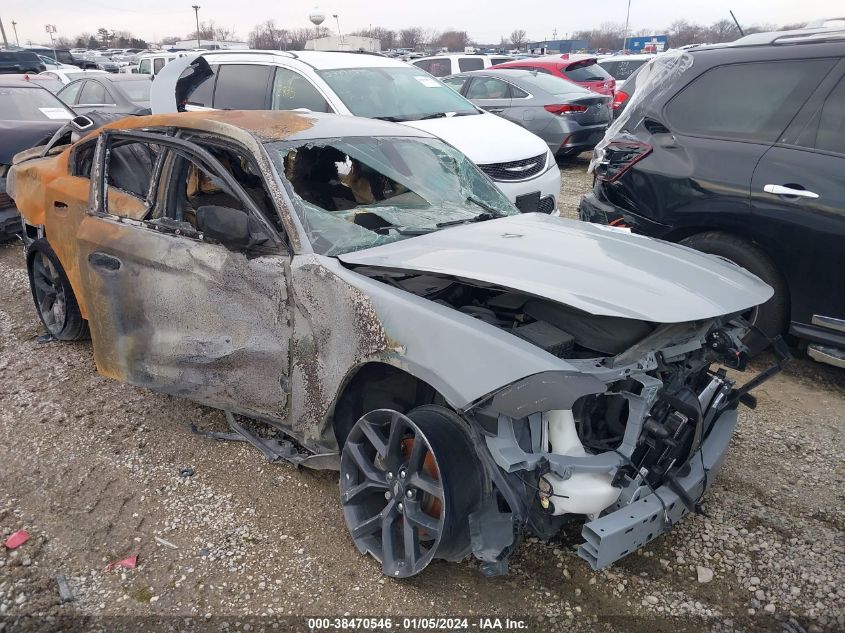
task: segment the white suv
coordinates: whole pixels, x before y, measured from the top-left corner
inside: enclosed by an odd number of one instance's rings
[[[151,99],[153,114],[206,108],[246,110],[280,109],[338,113],[397,122],[423,130],[449,143],[475,162],[521,210],[550,213],[555,210],[560,188],[560,172],[544,141],[521,127],[480,109],[427,73],[406,63],[378,55],[342,52],[300,51],[211,51],[206,53],[188,54],[167,64],[153,80]]]
[[[437,77],[442,77],[459,73],[485,69],[498,64],[513,61],[513,57],[505,55],[465,54],[443,54],[418,59],[411,62],[416,66]]]

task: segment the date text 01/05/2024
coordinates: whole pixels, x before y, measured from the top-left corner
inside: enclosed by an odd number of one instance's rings
[[[336,631],[340,630],[351,631],[371,631],[396,630],[400,631],[423,630],[435,631],[439,630],[460,631],[481,630],[527,630],[529,626],[527,620],[518,618],[480,617],[471,619],[464,617],[403,617],[399,618],[383,617],[336,617],[334,618],[306,618],[306,625],[310,631]]]

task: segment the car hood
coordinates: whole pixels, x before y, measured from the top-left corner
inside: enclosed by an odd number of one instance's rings
[[[773,295],[772,288],[747,271],[723,259],[674,244],[628,233],[609,227],[533,213],[448,228],[429,234],[339,256],[345,264],[441,274],[488,283],[555,301],[592,314],[638,319],[658,323],[686,322],[739,312],[764,302]]]
[[[475,115],[467,115],[424,120],[403,122],[403,124],[422,130],[440,138],[453,146],[463,153],[473,162],[479,165],[515,161],[547,153],[547,145],[543,140],[519,126],[493,114],[482,113]]]

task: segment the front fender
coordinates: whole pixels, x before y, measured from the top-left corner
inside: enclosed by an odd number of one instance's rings
[[[529,376],[543,372],[580,373],[572,365],[503,330],[451,308],[388,285],[345,268],[337,260],[327,259],[326,267],[368,296],[394,349],[386,361],[423,380],[434,388],[457,410],[466,410],[489,394]]]

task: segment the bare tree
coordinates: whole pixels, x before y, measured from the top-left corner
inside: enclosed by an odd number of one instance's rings
[[[703,43],[706,39],[706,30],[700,25],[691,23],[687,20],[681,19],[674,22],[666,29],[670,42],[673,47],[688,45],[688,44]]]
[[[436,45],[439,47],[446,47],[449,51],[462,52],[469,45],[471,41],[466,31],[460,31],[450,30],[442,33],[436,41]]]
[[[584,40],[588,41],[590,48],[617,50],[622,47],[625,36],[625,29],[623,24],[612,22],[606,22],[601,24],[598,29],[579,31],[573,34],[574,39]]]
[[[382,50],[388,50],[395,47],[396,41],[396,32],[387,28],[379,27],[373,27],[375,28],[364,29],[354,32],[351,34],[376,39],[378,39]]]
[[[160,41],[161,44],[172,45],[181,40],[182,38],[178,36],[172,35],[174,36],[166,36],[161,38]]]
[[[526,42],[526,37],[527,35],[525,29],[515,29],[510,35],[510,41],[514,48],[521,49]]]
[[[423,32],[421,28],[417,27],[405,28],[399,32],[399,45],[403,48],[414,49],[423,43]]]
[[[705,38],[708,43],[717,43],[733,41],[741,35],[736,26],[731,20],[724,19],[715,22],[707,28]]]
[[[212,20],[210,23],[200,22],[198,35],[196,30],[188,34],[185,39],[191,40],[200,39],[219,41],[229,41],[234,40],[236,36],[234,30],[227,27],[217,27]]]

